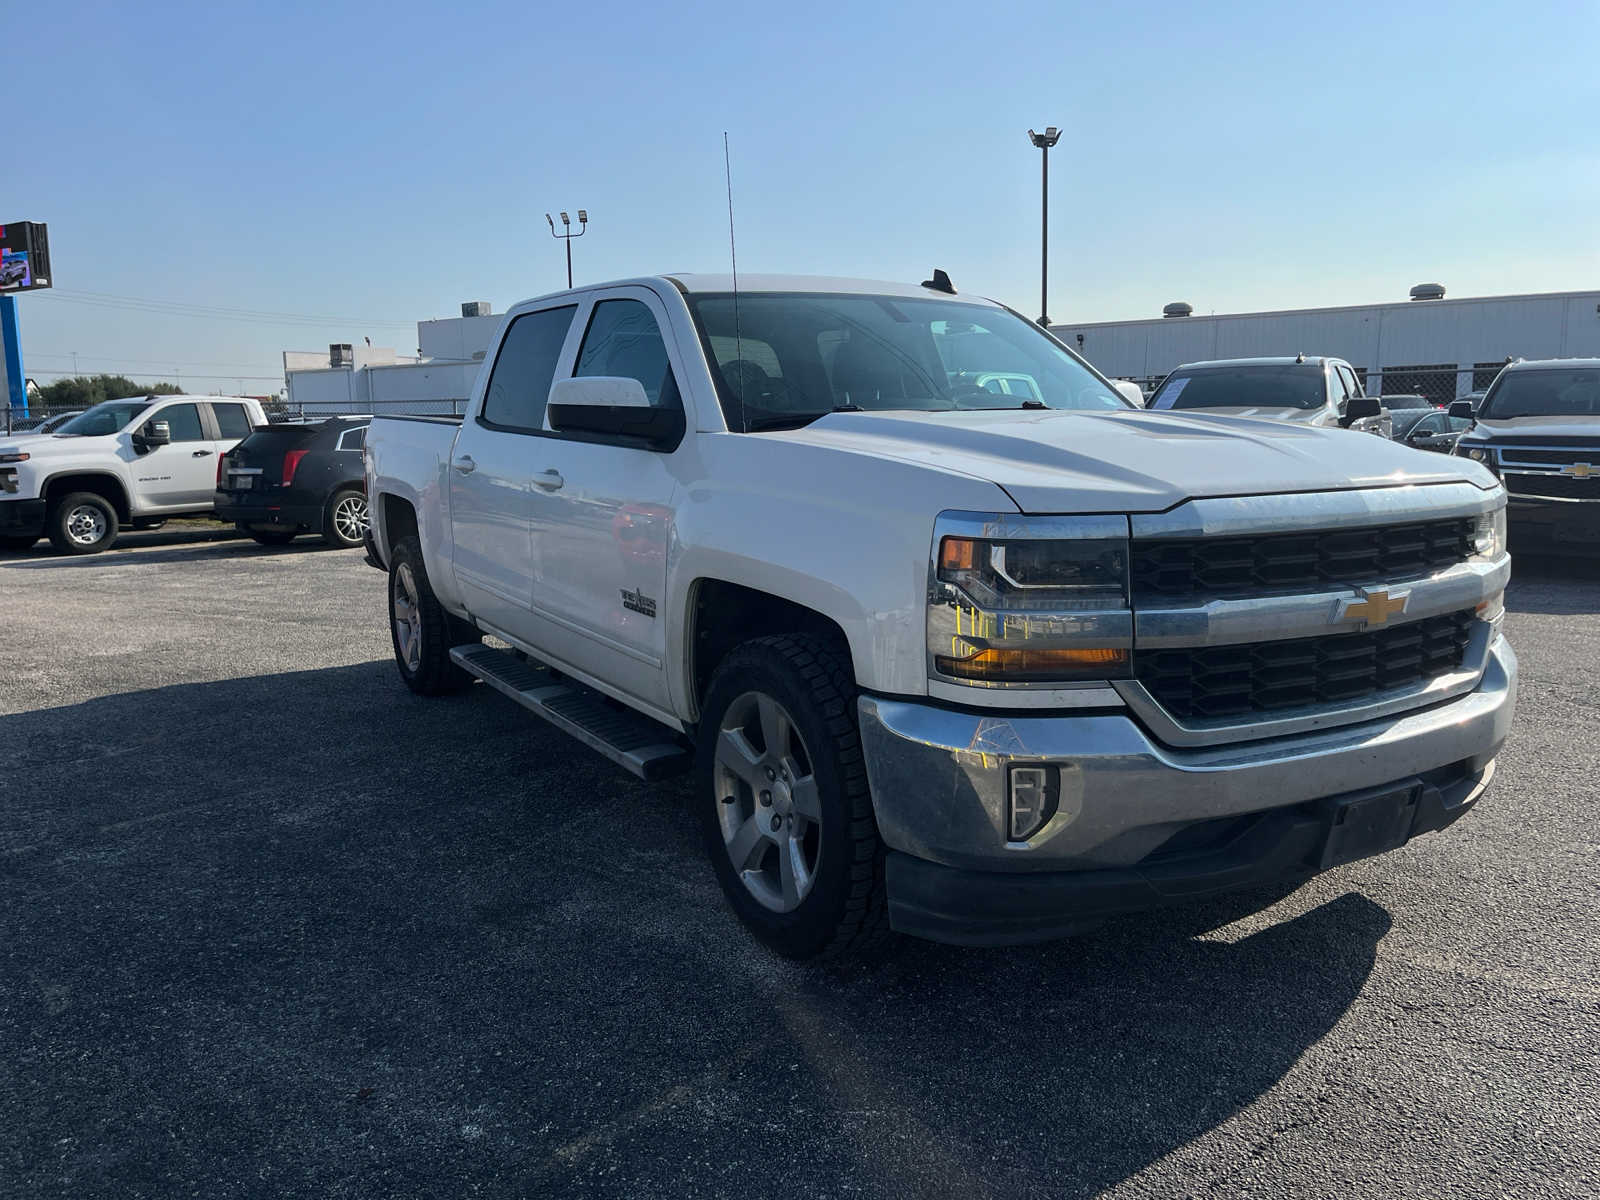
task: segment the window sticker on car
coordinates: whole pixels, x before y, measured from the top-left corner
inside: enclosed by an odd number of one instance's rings
[[[1189,381],[1191,377],[1184,377],[1168,383],[1156,398],[1151,407],[1157,409],[1170,409]]]

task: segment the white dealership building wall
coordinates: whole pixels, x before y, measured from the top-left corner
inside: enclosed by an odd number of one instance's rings
[[[1473,369],[1515,358],[1600,357],[1600,291],[1573,292],[1394,302],[1372,305],[1102,322],[1052,323],[1051,330],[1109,377],[1156,381],[1181,364],[1203,360],[1303,354],[1340,357],[1365,372],[1368,394],[1410,390],[1405,374],[1394,374],[1390,388],[1382,385],[1384,369],[1455,366],[1458,396],[1472,391]]]
[[[283,356],[290,411],[308,414],[347,412],[438,414],[461,413],[471,393],[483,359],[504,317],[497,315],[418,321],[418,357],[400,356],[393,351],[353,344],[351,365],[332,367],[328,352],[285,351]]]

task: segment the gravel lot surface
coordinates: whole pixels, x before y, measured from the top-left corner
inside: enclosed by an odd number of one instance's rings
[[[328,552],[309,539],[283,551],[173,526],[87,560],[34,551],[0,558],[0,762],[0,1196],[804,1196],[1593,1196],[1600,1192],[1600,693],[1600,570],[1519,561],[1508,626],[1524,667],[1518,724],[1487,800],[1453,829],[1283,893],[1119,922],[1090,938],[1022,950],[970,951],[909,942],[870,965],[819,972],[773,959],[748,940],[726,908],[694,837],[685,785],[643,786],[482,687],[447,701],[414,699],[395,677],[383,615],[383,579],[354,552]]]

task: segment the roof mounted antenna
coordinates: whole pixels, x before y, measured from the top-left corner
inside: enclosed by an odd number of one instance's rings
[[[932,278],[921,282],[922,287],[952,295],[957,293],[947,273],[942,269],[935,268],[932,273]]]
[[[731,186],[731,158],[729,148],[728,132],[724,131],[725,176],[728,204],[730,243],[730,257],[732,269],[732,301],[735,331],[735,359],[742,362],[742,350],[738,298],[737,266],[735,241],[733,200]],[[741,432],[749,433],[748,419],[741,387],[738,392]]]

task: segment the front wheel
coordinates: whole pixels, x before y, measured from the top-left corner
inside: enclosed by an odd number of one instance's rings
[[[472,676],[453,663],[449,654],[451,647],[480,640],[480,636],[471,625],[448,613],[434,596],[423,562],[419,540],[409,536],[394,546],[391,556],[388,593],[391,632],[397,666],[406,686],[420,695],[433,696],[457,691],[472,683]]]
[[[115,509],[104,497],[93,493],[72,493],[62,498],[53,505],[47,518],[48,534],[57,551],[74,555],[96,554],[109,548],[116,541],[119,525]]]
[[[806,634],[760,638],[739,646],[717,667],[707,692],[700,735],[701,785],[698,792],[704,842],[728,901],[753,935],[779,953],[797,959],[838,956],[867,948],[887,932],[883,848],[876,826],[856,721],[856,689],[846,659],[826,642]]]
[[[363,543],[369,520],[366,497],[360,489],[348,488],[336,492],[330,500],[324,516],[323,529],[323,540],[331,547],[348,549],[360,547]]]

